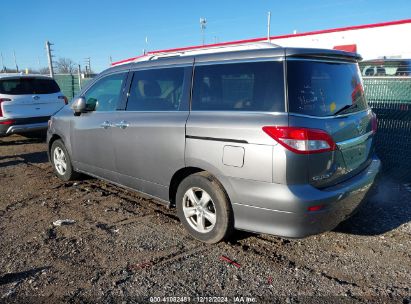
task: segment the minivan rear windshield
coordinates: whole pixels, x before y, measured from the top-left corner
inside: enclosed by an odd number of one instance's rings
[[[60,89],[56,82],[52,79],[43,78],[27,77],[21,77],[17,78],[9,78],[0,80],[0,94],[14,95],[35,94],[50,94],[60,92]]]
[[[339,114],[345,114],[365,110],[368,106],[365,97],[362,83],[357,63],[315,61],[305,60],[287,60],[288,95],[289,112],[313,116],[324,117]]]

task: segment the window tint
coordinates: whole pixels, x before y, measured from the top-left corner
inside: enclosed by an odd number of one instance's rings
[[[130,89],[130,93],[127,104],[127,111],[179,111],[183,93],[184,68],[164,68],[162,69],[157,69],[140,71],[134,72],[132,83]]]
[[[107,76],[99,80],[88,90],[84,96],[86,100],[86,108],[91,111],[115,111],[120,100],[123,86],[126,77],[126,73],[120,73]]]
[[[52,79],[43,78],[27,77],[23,77],[19,78],[13,78],[0,80],[0,93],[5,94],[12,95],[35,94],[50,94],[60,92],[60,89],[56,82]]]
[[[192,110],[215,111],[284,111],[284,95],[283,62],[255,62],[253,63],[243,63],[196,66],[195,71],[192,104]]]
[[[289,110],[291,112],[314,116],[329,116],[338,113],[345,114],[366,109],[367,105],[358,66],[354,63],[340,63],[308,61],[290,60],[287,64],[288,88]]]

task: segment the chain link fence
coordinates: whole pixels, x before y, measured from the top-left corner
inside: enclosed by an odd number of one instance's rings
[[[364,87],[366,96],[371,107],[376,114],[378,119],[378,130],[376,138],[376,151],[383,163],[383,170],[390,175],[410,183],[411,179],[411,77],[363,77]]]

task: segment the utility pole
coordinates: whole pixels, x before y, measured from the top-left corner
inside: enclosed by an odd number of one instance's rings
[[[200,26],[202,34],[202,45],[206,44],[205,43],[205,31],[207,22],[206,18],[201,17],[200,20]]]
[[[270,34],[271,20],[271,11],[268,12],[267,28],[267,41],[270,42],[271,42],[270,38]]]
[[[4,54],[0,53],[1,63],[2,70],[0,71],[4,72],[2,71],[6,72],[6,67],[5,69],[3,55]]]
[[[81,67],[79,63],[78,65],[78,80],[79,90],[80,92],[82,88],[81,85]]]
[[[86,58],[85,59],[86,68],[85,66],[86,70],[86,73],[88,69],[88,73],[91,74],[91,57],[88,57]]]
[[[53,62],[52,59],[53,55],[52,54],[51,45],[54,45],[48,41],[46,41],[46,46],[48,61],[48,65],[51,79],[52,78],[54,78]]]
[[[149,40],[147,35],[145,38],[145,42],[146,48],[145,48],[143,53],[146,54],[147,51],[148,53],[149,49]]]
[[[112,64],[112,56],[109,56],[109,66],[113,65]]]
[[[16,57],[15,50],[13,50],[14,61],[16,69],[17,74],[19,71],[19,69],[17,63]]]

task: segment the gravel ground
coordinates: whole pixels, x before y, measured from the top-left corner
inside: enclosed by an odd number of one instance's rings
[[[299,240],[290,240],[268,235],[237,232],[229,242],[210,245],[199,243],[187,235],[172,209],[167,208],[139,194],[90,178],[64,183],[54,176],[46,154],[46,143],[19,136],[0,138],[0,302],[137,302],[184,302],[205,303],[226,302],[261,303],[266,302],[305,303],[411,303],[411,186],[385,177],[381,178],[376,193],[354,216],[331,232]],[[60,219],[69,219],[76,222],[54,227],[53,222]],[[226,262],[221,256],[229,258],[233,263]]]

